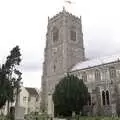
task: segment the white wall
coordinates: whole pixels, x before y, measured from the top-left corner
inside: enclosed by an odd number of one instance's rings
[[[25,87],[21,87],[21,90],[19,98],[19,106],[24,107],[25,111],[25,114],[29,113],[28,112],[28,102],[29,94],[27,90],[26,91]]]
[[[39,97],[38,96],[32,95],[31,97],[29,93],[25,88],[25,87],[22,86],[21,89],[21,91],[19,95],[18,102],[19,107],[23,107],[25,112],[23,113],[26,114],[27,114],[31,112],[39,112],[40,110],[40,102],[41,98],[40,100],[40,94]],[[7,101],[4,107],[3,105],[3,109],[0,110],[0,115],[2,112],[5,116],[7,113]],[[10,106],[15,106],[15,101],[14,103],[10,103]],[[37,102],[36,99],[38,97],[38,100]]]

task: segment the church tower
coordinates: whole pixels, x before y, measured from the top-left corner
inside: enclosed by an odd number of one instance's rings
[[[48,22],[46,38],[46,47],[44,51],[44,60],[43,67],[42,86],[42,107],[44,108],[48,108],[48,95],[53,93],[55,86],[59,81],[63,76],[64,78],[65,73],[69,72],[70,69],[76,64],[81,61],[85,60],[84,49],[83,40],[82,25],[81,21],[81,17],[79,18],[69,13],[63,9],[63,11],[51,18],[49,19],[48,17]]]

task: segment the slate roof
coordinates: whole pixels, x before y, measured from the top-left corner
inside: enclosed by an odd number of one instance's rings
[[[85,61],[78,63],[74,66],[73,67],[71,70],[72,71],[83,69],[89,68],[90,67],[94,67],[100,65],[109,63],[113,62],[120,61],[120,54],[116,54],[118,55],[115,55],[103,57],[98,58]]]
[[[35,88],[25,87],[27,91],[28,91],[30,95],[34,95],[37,96],[38,94],[37,90]]]

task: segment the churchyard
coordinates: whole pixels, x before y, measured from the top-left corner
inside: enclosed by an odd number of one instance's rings
[[[38,116],[32,115],[27,115],[24,120],[120,120],[120,118],[118,117],[88,117],[84,116],[86,117],[79,116],[81,117],[71,118],[63,118],[65,119],[59,118],[52,118],[52,119],[47,116],[43,115],[36,115]],[[9,119],[8,118],[4,116],[0,116],[0,120],[11,120]]]
[[[65,119],[59,118],[54,118],[52,119],[48,117],[42,116],[38,116],[37,115],[37,119],[36,118],[35,116],[30,117],[32,118],[29,117],[29,118],[25,120],[115,120],[120,120],[120,118],[118,117],[80,117],[82,116],[75,118],[63,118]]]
[[[120,120],[120,118],[114,117],[81,117],[78,119],[62,119],[65,120]],[[38,120],[51,120],[49,119],[42,119],[41,117],[37,119]],[[28,120],[37,120],[35,118],[31,119],[26,119]],[[55,119],[56,120],[63,120],[61,119]],[[54,119],[53,119],[53,120],[54,120]]]

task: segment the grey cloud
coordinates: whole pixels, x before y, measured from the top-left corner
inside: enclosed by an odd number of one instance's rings
[[[38,71],[42,69],[42,64],[39,62],[34,62],[36,63],[33,62],[29,63],[31,62],[22,64],[21,68],[25,71]]]

